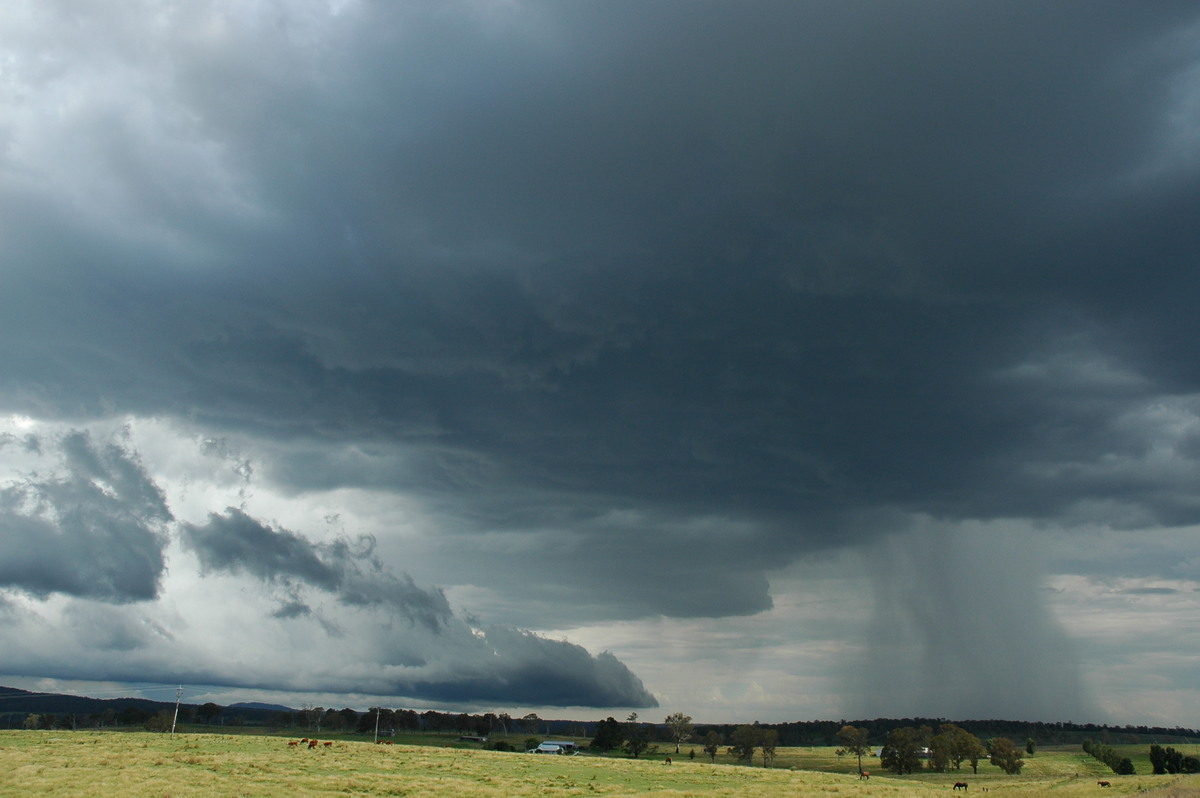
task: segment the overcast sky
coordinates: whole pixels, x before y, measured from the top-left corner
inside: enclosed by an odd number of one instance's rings
[[[682,711],[704,722],[907,716],[1197,725],[1200,690],[1200,12],[1194,2],[810,2],[242,0],[11,1],[0,7],[0,676],[11,686],[101,694],[184,683],[192,700],[410,706],[583,718]]]

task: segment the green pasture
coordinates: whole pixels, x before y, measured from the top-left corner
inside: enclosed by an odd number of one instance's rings
[[[664,745],[654,759],[641,760],[583,755],[573,757],[467,750],[447,741],[442,746],[374,745],[361,739],[330,737],[334,745],[313,750],[286,745],[291,738],[263,735],[0,731],[0,796],[148,796],[156,798],[191,796],[484,796],[500,798],[543,796],[815,796],[886,796],[916,798],[949,794],[955,780],[968,781],[973,795],[985,788],[997,796],[1120,796],[1142,794],[1158,798],[1200,797],[1200,776],[1114,776],[1080,751],[1050,749],[1028,758],[1024,773],[1013,778],[981,762],[979,776],[964,772],[893,777],[878,772],[877,761],[863,763],[874,774],[868,783],[853,775],[854,759],[837,757],[832,748],[781,748],[772,768],[710,763],[698,753],[694,761]],[[1100,792],[1097,779],[1109,780],[1113,786]],[[666,766],[662,758],[668,750],[675,762]]]

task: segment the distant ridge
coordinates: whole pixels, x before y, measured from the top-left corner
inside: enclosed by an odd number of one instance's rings
[[[250,709],[277,712],[296,712],[297,710],[283,705],[258,702],[237,702],[239,703],[230,704],[228,708],[235,709]]]
[[[83,696],[35,692],[0,685],[0,728],[18,728],[27,714],[74,716],[82,726],[90,716],[105,716],[107,712],[119,716],[124,711],[128,722],[140,724],[143,716],[150,717],[159,712],[174,710],[174,701],[160,701],[131,697],[101,699]],[[242,722],[261,725],[270,722],[279,712],[294,713],[292,709],[278,705],[249,702],[222,707],[222,723]],[[181,702],[180,707],[193,712],[201,705]]]

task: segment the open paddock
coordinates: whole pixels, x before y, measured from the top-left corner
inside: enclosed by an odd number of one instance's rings
[[[975,777],[967,771],[896,778],[879,772],[872,761],[870,781],[859,781],[855,774],[800,770],[810,750],[812,765],[827,755],[824,749],[781,749],[777,763],[788,761],[789,767],[762,768],[720,764],[678,756],[669,768],[660,759],[638,760],[585,756],[546,756],[406,745],[381,746],[333,737],[332,747],[289,746],[294,738],[247,735],[0,731],[0,796],[156,796],[163,798],[194,796],[436,796],[483,796],[501,798],[544,796],[747,796],[780,795],[921,798],[950,794],[955,781],[967,781],[972,795],[987,787],[989,796],[1121,796],[1141,793],[1160,798],[1200,797],[1200,776],[1101,776],[1113,786],[1100,789],[1094,770],[1074,767],[1085,764],[1072,752],[1039,752],[1021,776],[1010,778],[987,766],[992,773]]]

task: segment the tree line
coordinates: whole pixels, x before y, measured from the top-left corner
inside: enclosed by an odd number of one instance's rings
[[[733,727],[727,735],[711,727],[697,729],[689,716],[679,712],[670,716],[660,725],[639,722],[635,712],[623,723],[610,717],[598,723],[589,748],[603,752],[620,750],[635,758],[658,747],[651,744],[655,730],[675,742],[677,754],[683,741],[695,740],[712,763],[723,748],[738,761],[748,765],[760,761],[765,768],[771,765],[781,744],[778,729],[757,722]],[[910,774],[919,770],[941,772],[960,769],[965,762],[977,773],[980,759],[986,760],[1010,774],[1019,773],[1024,764],[1020,750],[1012,740],[1002,737],[989,738],[986,744],[976,736],[953,723],[941,723],[935,731],[930,725],[893,727],[889,729],[879,753],[882,767],[898,774]],[[835,734],[838,756],[850,755],[856,757],[859,774],[863,772],[862,759],[872,753],[871,733],[868,728],[845,724]],[[1030,737],[1024,750],[1032,756],[1037,743]],[[696,756],[693,747],[688,756]]]
[[[1181,752],[1169,746],[1165,748],[1158,745],[1150,745],[1149,756],[1153,772],[1157,775],[1167,774],[1192,773],[1200,773],[1200,759],[1195,756],[1186,756]]]
[[[1083,750],[1112,769],[1117,775],[1135,775],[1135,769],[1130,758],[1121,756],[1116,750],[1109,746],[1086,738],[1082,744]]]
[[[872,740],[881,743],[892,729],[906,726],[919,729],[925,725],[935,729],[943,723],[951,722],[983,740],[1002,737],[1016,741],[1033,739],[1042,745],[1080,744],[1084,739],[1099,739],[1110,744],[1134,744],[1146,742],[1149,736],[1159,743],[1194,743],[1200,736],[1200,731],[1182,727],[1164,727],[1140,725],[1114,725],[1059,722],[1016,721],[997,719],[960,719],[915,717],[911,718],[884,718],[831,721],[821,720],[763,724],[778,731],[780,745],[789,747],[838,745],[838,731],[847,724],[866,729]],[[705,724],[701,730],[713,729],[727,739],[737,724]]]

